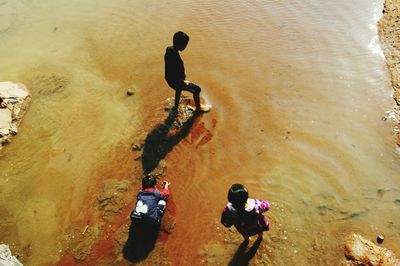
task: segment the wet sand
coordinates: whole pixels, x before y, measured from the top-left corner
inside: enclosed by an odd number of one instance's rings
[[[379,21],[378,26],[380,42],[385,55],[387,64],[391,79],[391,84],[394,91],[393,93],[393,97],[396,103],[395,112],[399,118],[400,114],[400,46],[400,2],[395,0],[386,0],[384,5],[383,16],[381,20]],[[397,123],[395,126],[395,132],[397,136],[397,144],[400,148],[400,121],[397,121]]]

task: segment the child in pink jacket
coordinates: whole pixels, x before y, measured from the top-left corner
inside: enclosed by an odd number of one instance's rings
[[[228,205],[223,209],[221,217],[221,223],[226,227],[230,227],[234,225],[244,238],[247,243],[249,241],[249,237],[258,234],[258,240],[262,240],[263,232],[269,230],[269,223],[266,217],[264,217],[262,213],[270,209],[270,205],[268,202],[256,199],[248,198],[248,191],[242,184],[233,184],[228,192]]]

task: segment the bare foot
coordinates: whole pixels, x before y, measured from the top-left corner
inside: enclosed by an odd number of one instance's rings
[[[197,107],[194,111],[195,114],[199,114],[203,113],[208,112],[211,110],[211,105],[205,105],[201,104],[200,108]]]
[[[201,104],[200,107],[201,111],[206,112],[210,111],[212,106],[207,104]]]

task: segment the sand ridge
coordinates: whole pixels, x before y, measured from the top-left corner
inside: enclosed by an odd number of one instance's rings
[[[395,112],[399,117],[400,113],[400,29],[399,25],[400,17],[400,2],[396,0],[386,0],[384,4],[383,15],[381,19],[378,24],[378,28],[379,36],[382,48],[384,52],[387,64],[391,79],[391,83],[394,91],[393,97],[396,103]],[[398,130],[400,124],[397,120],[397,124],[395,127],[397,138],[397,145],[400,146],[400,133]]]

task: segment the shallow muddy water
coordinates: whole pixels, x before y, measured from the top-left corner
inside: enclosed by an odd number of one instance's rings
[[[202,1],[33,1],[3,1],[0,7],[0,80],[22,81],[32,90],[32,101],[15,140],[0,152],[0,205],[1,215],[0,240],[24,251],[23,261],[30,265],[55,264],[63,254],[62,232],[82,217],[92,207],[85,200],[96,182],[102,178],[100,169],[109,164],[118,179],[129,175],[119,164],[121,160],[113,155],[119,146],[129,148],[131,140],[152,127],[152,119],[167,116],[161,111],[165,98],[173,96],[163,79],[163,56],[165,47],[171,44],[171,35],[178,29],[189,33],[191,40],[182,57],[185,62],[188,79],[199,84],[203,90],[203,99],[213,105],[213,110],[195,121],[190,134],[167,155],[167,177],[172,183],[176,228],[163,242],[168,260],[174,265],[202,264],[227,265],[238,245],[239,236],[222,228],[219,222],[220,211],[226,203],[226,191],[232,183],[239,182],[247,186],[252,197],[268,200],[273,206],[267,214],[272,225],[252,263],[274,265],[336,265],[342,257],[342,241],[349,232],[358,232],[371,239],[379,233],[386,235],[385,246],[398,252],[399,230],[400,168],[389,121],[381,119],[392,107],[391,90],[383,56],[377,40],[376,25],[384,2],[374,0],[351,2],[342,0],[329,3],[318,1],[244,1],[237,3]],[[125,97],[128,87],[135,90],[135,96]]]

